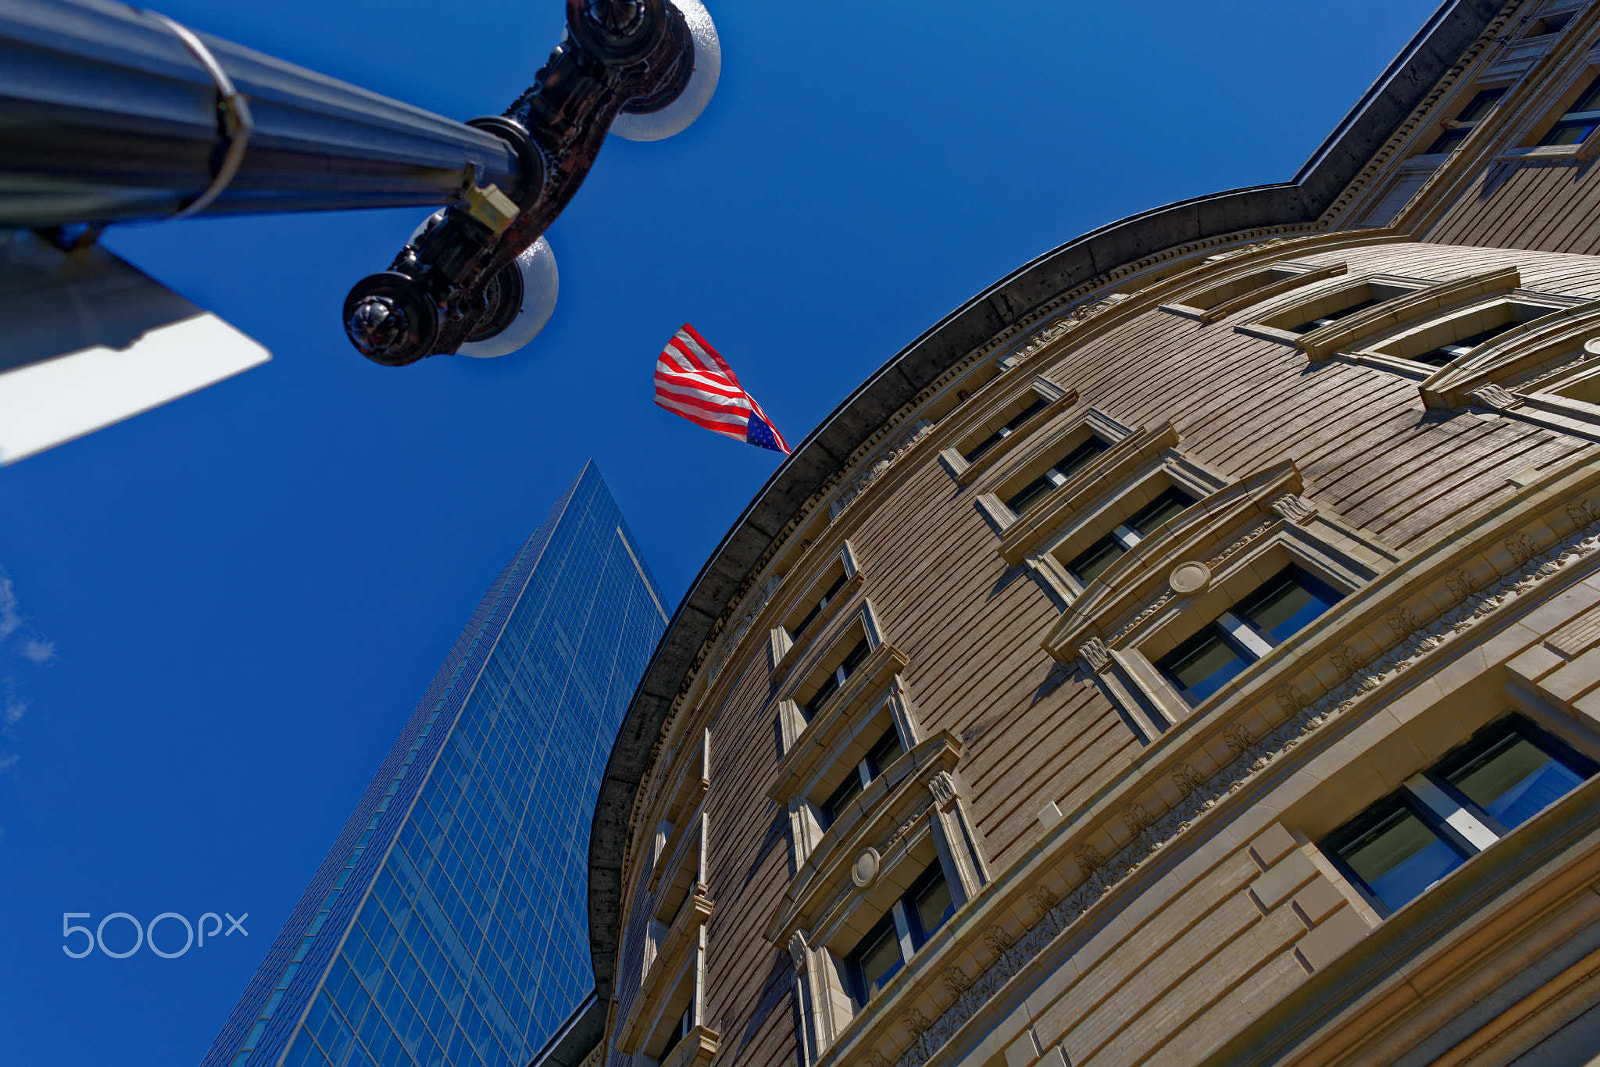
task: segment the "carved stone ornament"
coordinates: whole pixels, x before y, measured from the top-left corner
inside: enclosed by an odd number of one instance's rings
[[[1179,595],[1188,596],[1201,592],[1209,585],[1212,576],[1210,570],[1205,564],[1195,561],[1181,563],[1170,573],[1169,584],[1173,592]]]
[[[1114,296],[1082,304],[1036,331],[1003,361],[1007,370],[1025,361],[1088,320],[1121,302]]]
[[[1476,590],[1476,582],[1470,573],[1465,568],[1445,576],[1445,582],[1452,595],[1459,600],[1464,599]]]
[[[1112,665],[1111,655],[1104,641],[1097,637],[1092,637],[1079,648],[1080,655],[1089,663],[1092,670],[1100,674]]]
[[[791,934],[788,944],[788,949],[795,968],[803,973],[806,968],[809,951],[804,938],[799,931]]]
[[[1298,525],[1303,525],[1316,515],[1317,511],[1316,507],[1304,498],[1294,494],[1287,494],[1273,501],[1270,507],[1283,518]]]
[[[1504,411],[1517,406],[1522,402],[1503,387],[1495,384],[1488,384],[1471,393],[1470,398],[1473,405],[1495,411]]]
[[[1175,785],[1184,793],[1189,793],[1204,786],[1205,778],[1192,763],[1184,762],[1173,767],[1171,771],[1171,777]]]
[[[873,848],[869,847],[862,851],[857,857],[852,866],[852,880],[857,887],[863,889],[867,888],[874,883],[879,873],[881,864],[879,853]]]
[[[922,418],[895,437],[883,449],[879,458],[857,476],[854,481],[841,491],[831,506],[830,522],[835,520],[863,493],[919,442],[934,430],[934,423]]]
[[[928,786],[936,803],[942,808],[948,807],[956,801],[958,793],[954,780],[948,772],[940,771],[928,779]]]

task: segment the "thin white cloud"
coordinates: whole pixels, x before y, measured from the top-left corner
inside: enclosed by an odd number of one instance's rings
[[[5,687],[5,697],[3,707],[0,711],[0,722],[7,728],[15,726],[27,713],[28,705],[18,694],[14,682],[8,678]]]
[[[22,619],[12,580],[4,571],[0,569],[0,641],[7,639],[21,627]]]
[[[6,660],[9,653],[36,666],[46,665],[56,659],[56,647],[53,641],[35,631],[23,615],[13,581],[4,570],[0,568],[0,661]],[[29,711],[29,704],[20,692],[15,676],[8,671],[0,676],[0,735],[14,737],[18,725]],[[0,751],[0,776],[9,771],[20,761],[20,753]]]

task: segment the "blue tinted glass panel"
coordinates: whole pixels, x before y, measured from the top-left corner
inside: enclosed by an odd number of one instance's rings
[[[1297,568],[1291,567],[1281,572],[1236,606],[1235,613],[1248,622],[1272,644],[1278,644],[1311,622],[1339,599],[1339,594],[1325,584]]]
[[[1178,688],[1190,703],[1200,703],[1241,672],[1249,662],[1222,634],[1217,627],[1211,626],[1179,646],[1172,652],[1158,660],[1156,665]]]
[[[1528,820],[1581,783],[1585,778],[1519,733],[1509,731],[1463,765],[1445,776],[1447,781],[1508,830]]]
[[[1464,862],[1463,854],[1445,840],[1409,806],[1397,800],[1384,801],[1363,819],[1367,824],[1357,835],[1334,848],[1334,853],[1365,887],[1391,911],[1399,909]]]
[[[485,595],[205,1059],[203,1067],[224,1067],[238,1057],[251,1067],[274,1067],[285,1052],[348,1067],[523,1067],[593,986],[587,939],[586,880],[589,821],[601,774],[624,710],[667,620],[659,594],[608,490],[592,464],[577,478]],[[270,1000],[282,983],[281,1004]]]

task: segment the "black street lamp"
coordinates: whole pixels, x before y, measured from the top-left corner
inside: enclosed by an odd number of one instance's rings
[[[347,334],[359,350],[379,364],[402,365],[439,353],[500,354],[527,342],[548,316],[555,289],[553,260],[541,236],[580,187],[608,132],[646,141],[686,127],[707,105],[721,60],[715,30],[700,0],[567,0],[567,33],[531,86],[502,114],[459,124],[110,0],[0,0],[0,226],[53,227],[204,215],[443,204],[384,271],[357,282],[343,306]]]
[[[567,34],[530,86],[502,115],[470,122],[508,142],[519,164],[518,180],[510,189],[474,186],[430,220],[401,251],[388,269],[357,282],[345,302],[345,326],[352,343],[370,359],[388,365],[406,365],[431,354],[450,353],[505,333],[524,305],[525,273],[518,264],[572,198],[592,166],[608,131],[620,116],[660,114],[688,95],[696,113],[705,103],[689,92],[696,70],[696,44],[707,40],[669,0],[567,0]],[[705,15],[698,3],[683,3],[695,15]]]

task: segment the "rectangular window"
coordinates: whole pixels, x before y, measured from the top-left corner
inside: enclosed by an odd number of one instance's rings
[[[964,458],[970,463],[976,460],[1013,433],[1024,423],[1048,404],[1043,397],[1038,397],[1010,419],[1005,424],[964,453]]]
[[[813,718],[827,700],[842,687],[853,672],[869,655],[871,651],[865,636],[856,643],[840,663],[823,681],[816,691],[803,707],[805,717],[808,722]]]
[[[1519,320],[1514,319],[1449,343],[1444,344],[1414,358],[1418,362],[1426,363],[1433,366],[1442,367],[1460,357],[1469,354],[1473,349],[1522,324]]]
[[[1086,464],[1098,454],[1106,450],[1106,444],[1097,437],[1092,436],[1081,444],[1070,450],[1059,459],[1043,474],[1026,484],[1005,501],[1012,512],[1019,516],[1053,488],[1066,483],[1072,474]]]
[[[1341,831],[1325,848],[1358,882],[1390,911],[1400,908],[1463,863],[1470,853],[1448,833],[1411,796],[1393,796],[1372,807]]]
[[[851,996],[859,1010],[887,984],[954,912],[954,898],[939,863],[935,861],[917,880],[903,897],[893,903],[888,914],[867,934],[844,961]]]
[[[1335,589],[1299,568],[1290,565],[1156,662],[1156,666],[1181,692],[1190,703],[1200,703],[1255,661],[1331,607],[1342,596]]]
[[[1600,123],[1600,78],[1596,78],[1540,140],[1539,145],[1574,145],[1583,143]]]
[[[1068,567],[1079,580],[1086,584],[1101,573],[1153,531],[1193,503],[1192,497],[1176,489],[1170,489],[1114,529],[1112,533],[1096,542],[1068,563]]]
[[[1397,911],[1507,832],[1538,814],[1600,769],[1596,764],[1516,714],[1488,726],[1428,770],[1408,780],[1401,789],[1374,804],[1328,836],[1320,847],[1384,915]]]
[[[1387,295],[1376,295],[1327,312],[1289,328],[1291,332],[1299,334],[1308,333],[1373,306],[1388,298]]]
[[[1467,137],[1476,124],[1488,115],[1506,92],[1507,88],[1496,88],[1478,92],[1447,126],[1446,130],[1427,150],[1426,154],[1441,154],[1454,151]]]
[[[849,577],[841,567],[841,572],[817,602],[790,631],[791,640],[797,639],[800,635],[817,617],[838,594],[847,581]]]
[[[843,783],[819,807],[819,820],[824,831],[833,824],[842,810],[904,752],[897,730],[892,725],[862,760],[853,767]]]
[[[1522,824],[1578,785],[1596,770],[1594,764],[1521,718],[1512,717],[1483,732],[1431,770],[1429,776],[1466,801],[1497,832],[1502,834]]]
[[[654,1059],[658,1061],[665,1061],[673,1050],[684,1040],[693,1029],[693,1004],[691,1003],[675,1023],[668,1037],[665,1045]]]
[[[904,961],[893,913],[883,918],[868,934],[847,959],[846,968],[851,980],[851,994],[858,1007],[862,1007],[902,968]]]

